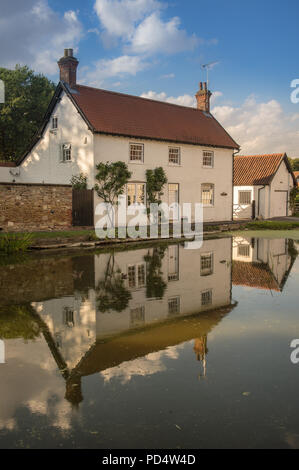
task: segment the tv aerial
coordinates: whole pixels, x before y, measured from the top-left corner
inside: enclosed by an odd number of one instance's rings
[[[214,61],[216,62],[211,62],[206,64],[202,64],[201,67],[206,73],[207,77],[207,87],[209,90],[209,72],[213,67],[219,63],[219,61]]]

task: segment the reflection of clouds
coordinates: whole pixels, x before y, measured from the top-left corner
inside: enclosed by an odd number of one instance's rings
[[[120,364],[119,366],[107,369],[99,374],[104,378],[104,382],[109,382],[113,379],[117,379],[121,381],[122,384],[126,384],[135,376],[141,376],[143,377],[152,375],[166,370],[166,365],[162,362],[166,359],[170,359],[174,360],[178,359],[181,350],[185,347],[186,343],[180,345],[168,348],[162,351],[151,353],[144,357]]]
[[[31,342],[29,347],[20,339],[6,341],[6,356],[7,362],[4,367],[0,369],[0,379],[1,383],[0,392],[0,429],[5,429],[11,431],[17,428],[17,424],[16,413],[20,407],[25,407],[29,409],[32,414],[40,414],[48,417],[51,425],[60,429],[65,430],[69,429],[72,416],[72,411],[69,403],[64,399],[65,391],[65,383],[63,378],[58,375],[56,365],[54,360],[49,357],[49,352],[48,347],[45,341],[41,339]]]

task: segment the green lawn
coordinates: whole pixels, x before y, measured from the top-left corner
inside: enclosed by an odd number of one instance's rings
[[[254,221],[248,223],[245,228],[251,230],[294,230],[299,229],[299,222],[293,221],[295,222],[289,221]]]
[[[75,230],[71,231],[60,231],[38,232],[32,232],[32,235],[34,239],[53,239],[57,238],[70,239],[75,239],[79,237],[84,237],[88,238],[93,236],[94,232],[90,230]],[[4,236],[6,232],[0,232],[0,236]],[[18,232],[18,235],[22,235],[25,233]]]

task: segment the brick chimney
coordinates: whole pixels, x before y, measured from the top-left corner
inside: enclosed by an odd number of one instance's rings
[[[207,88],[207,83],[205,82],[200,82],[199,85],[199,90],[196,95],[197,103],[197,108],[208,113],[210,113],[210,99],[212,95],[212,94]]]
[[[79,62],[73,55],[73,49],[65,49],[64,52],[64,57],[61,58],[58,62],[59,67],[60,71],[60,81],[64,82],[69,85],[70,88],[74,88],[76,86],[77,78],[77,69]]]

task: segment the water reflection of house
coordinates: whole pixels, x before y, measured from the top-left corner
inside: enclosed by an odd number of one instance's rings
[[[289,252],[289,244],[291,241],[284,239],[268,239],[264,238],[248,239],[241,237],[236,237],[233,241],[233,260],[232,279],[234,285],[241,285],[256,288],[277,291],[282,291],[293,264],[294,260]]]
[[[73,295],[67,295],[31,304],[41,320],[40,325],[52,354],[66,381],[66,398],[73,403],[82,402],[81,377],[110,368],[116,365],[189,340],[194,340],[194,349],[196,357],[203,365],[203,376],[206,370],[207,338],[209,332],[231,309],[231,239],[226,239],[206,241],[201,250],[187,250],[178,245],[149,247],[126,252],[118,251],[88,257],[83,265],[84,259],[78,259],[71,275],[74,283]],[[200,321],[186,322],[182,319],[187,316],[200,314]]]
[[[124,285],[131,298],[124,309],[116,311],[113,304],[111,309],[102,307],[101,302],[97,301],[97,337],[119,333],[128,329],[143,326],[179,315],[190,315],[228,305],[231,301],[231,239],[226,239],[205,241],[203,248],[199,250],[186,250],[183,246],[173,245],[166,248],[146,248],[134,251],[116,253],[113,260],[115,272],[123,279]],[[111,261],[111,253],[96,258],[95,267],[96,286],[100,286],[107,275],[107,267]]]

